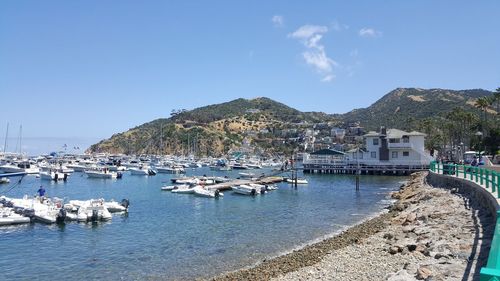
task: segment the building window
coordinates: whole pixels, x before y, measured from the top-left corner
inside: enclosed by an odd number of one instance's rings
[[[371,158],[376,158],[376,152],[371,152]]]
[[[379,145],[379,139],[375,138],[374,140],[373,138],[373,145]]]
[[[400,139],[391,138],[390,140],[389,138],[389,143],[400,143]]]
[[[403,157],[408,157],[409,155],[409,151],[403,151]]]
[[[402,138],[403,142],[404,143],[409,143],[409,137],[407,136],[405,136]]]
[[[392,158],[398,158],[398,152],[397,151],[393,151],[392,154]]]

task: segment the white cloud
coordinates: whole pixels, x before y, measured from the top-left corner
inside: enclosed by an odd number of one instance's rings
[[[336,31],[340,31],[349,29],[349,26],[345,24],[343,24],[335,20],[335,21],[332,22],[330,26],[331,26],[332,29]]]
[[[382,32],[380,31],[378,31],[372,28],[363,28],[359,30],[359,36],[364,37],[378,37],[382,35]]]
[[[307,39],[312,36],[318,33],[319,34],[328,32],[328,28],[325,26],[308,25],[304,25],[298,29],[294,32],[288,35],[290,37],[298,39]]]
[[[327,56],[324,45],[320,43],[324,33],[328,32],[328,28],[326,26],[304,25],[292,33],[287,36],[298,40],[308,49],[302,53],[303,58],[306,63],[314,68],[319,74],[323,76],[322,81],[327,82],[331,81],[336,77],[333,73],[334,67],[339,66],[334,60]]]
[[[324,82],[328,82],[332,81],[335,77],[335,75],[331,74],[332,75],[328,75],[324,77],[321,81]]]
[[[283,27],[284,25],[284,17],[280,15],[274,15],[271,20],[273,23],[275,27]]]

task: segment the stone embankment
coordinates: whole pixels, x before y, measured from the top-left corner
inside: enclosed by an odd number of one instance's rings
[[[392,194],[393,198],[398,200],[388,212],[349,229],[336,236],[285,255],[261,263],[252,268],[231,272],[214,278],[214,280],[373,280],[478,280],[479,269],[486,262],[494,226],[494,219],[489,209],[477,203],[470,196],[457,193],[458,189],[430,187],[426,182],[426,173],[415,173],[399,191]]]

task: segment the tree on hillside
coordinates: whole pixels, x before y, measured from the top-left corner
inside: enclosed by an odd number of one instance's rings
[[[477,99],[475,103],[475,107],[480,109],[483,113],[482,122],[481,128],[483,132],[483,136],[485,134],[487,119],[487,110],[490,104],[488,97],[481,97]]]

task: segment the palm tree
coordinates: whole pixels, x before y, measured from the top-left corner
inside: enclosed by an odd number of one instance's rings
[[[477,99],[475,103],[475,107],[481,109],[479,110],[483,111],[483,121],[485,122],[487,117],[486,113],[488,112],[486,111],[490,104],[489,98],[487,97],[481,97]]]

